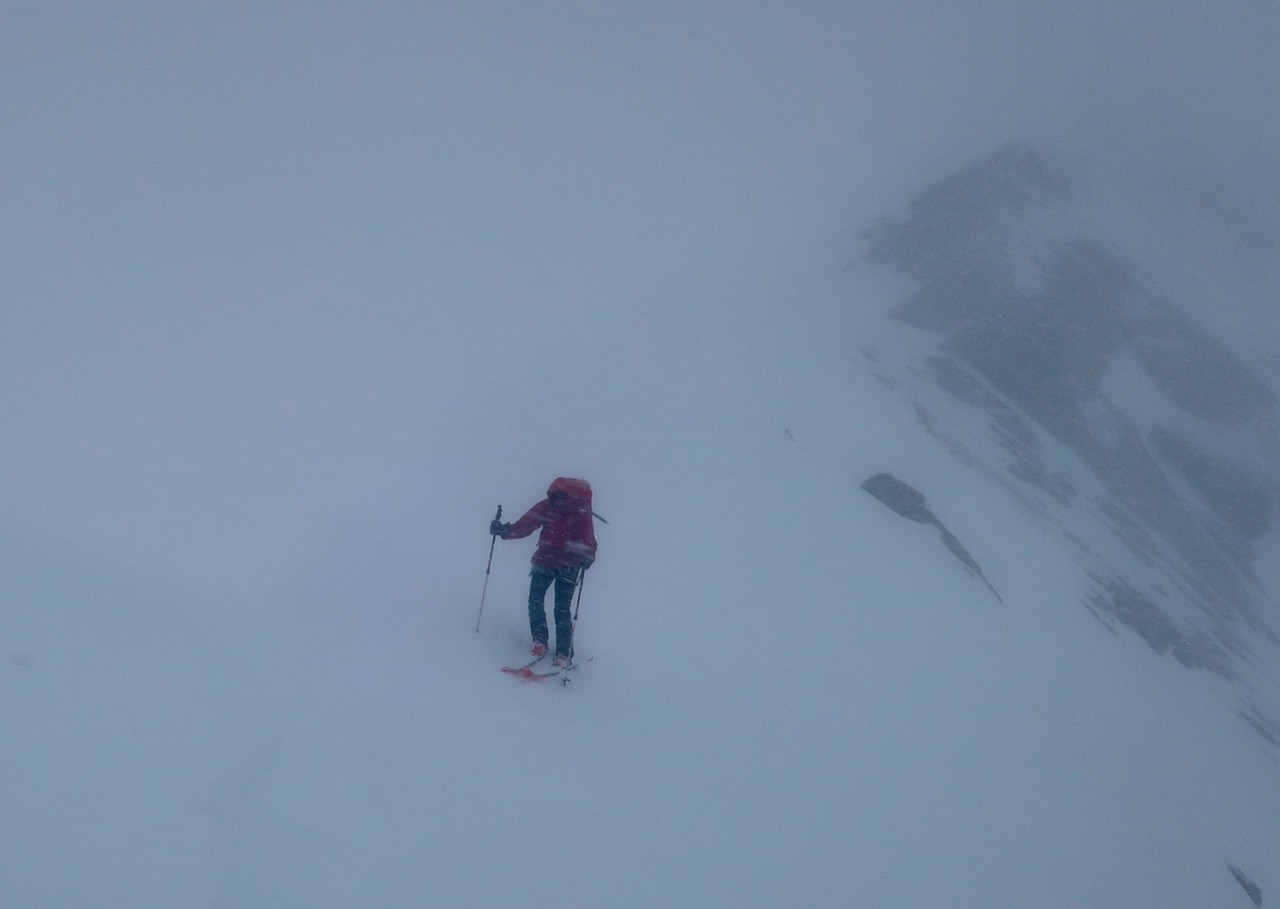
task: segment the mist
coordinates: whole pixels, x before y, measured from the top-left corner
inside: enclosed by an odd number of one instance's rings
[[[565,860],[556,842],[493,835],[561,819],[566,792],[581,815],[582,891],[600,904],[842,905],[850,892],[905,904],[1023,905],[1057,881],[1081,905],[1213,899],[1227,852],[1266,885],[1275,797],[1252,730],[1201,707],[1219,696],[1081,614],[1061,552],[938,454],[853,361],[877,298],[898,299],[897,278],[861,268],[859,232],[939,177],[1011,140],[1042,142],[1086,157],[1134,192],[1168,172],[1224,181],[1269,237],[1275,227],[1280,11],[1256,5],[963,3],[281,5],[231,8],[150,3],[11,3],[0,18],[0,250],[0,518],[6,622],[6,879],[47,904],[262,905],[264,899],[412,905],[429,892],[456,905],[496,905]],[[495,507],[514,519],[558,474],[589,478],[604,518],[588,602],[593,664],[559,702],[496,673],[521,645],[527,552],[504,544],[495,555],[483,635],[472,634]],[[937,541],[893,524],[856,484],[887,466],[907,470],[1016,608],[1003,609],[957,568],[903,566]],[[1273,298],[1199,302],[1233,308],[1234,340],[1256,364],[1275,326]],[[542,753],[580,742],[539,786],[525,786],[523,744]],[[923,841],[931,874],[911,877]]]
[[[7,524],[102,559],[240,602],[284,582],[354,522],[403,507],[482,527],[495,503],[537,491],[550,475],[578,470],[625,490],[629,459],[644,455],[656,423],[680,425],[695,437],[704,410],[781,408],[804,399],[806,376],[776,374],[778,345],[818,343],[842,330],[840,273],[856,256],[856,231],[925,179],[1006,139],[1107,131],[1119,122],[1185,157],[1207,156],[1256,181],[1274,171],[1277,14],[1181,3],[1146,13],[1141,6],[975,3],[740,5],[449,4],[228,10],[125,3],[11,6],[3,32],[4,200],[2,467]],[[664,451],[672,478],[696,476],[700,465]]]

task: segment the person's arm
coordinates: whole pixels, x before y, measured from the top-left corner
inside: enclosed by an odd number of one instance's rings
[[[541,526],[543,522],[542,514],[544,502],[540,502],[528,510],[522,517],[512,524],[506,526],[506,532],[502,535],[503,539],[520,539],[528,536]]]

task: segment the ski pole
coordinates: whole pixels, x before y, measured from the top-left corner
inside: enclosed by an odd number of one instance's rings
[[[491,545],[488,561],[486,568],[485,577],[477,620],[474,632],[479,633],[482,616],[490,573],[493,555],[496,544],[497,534],[492,534]],[[502,514],[502,508],[499,504],[494,521],[500,521]]]
[[[577,593],[577,600],[571,616],[571,634],[568,661],[561,667],[561,684],[566,687],[570,679],[569,672],[573,665],[576,643],[576,626],[581,603],[583,584],[587,568],[581,568],[577,574],[575,582],[578,588]]]
[[[578,618],[587,568],[582,568],[579,573],[577,581],[578,590],[575,606],[571,620],[571,633],[569,658],[571,664],[574,655],[576,644],[576,626]]]

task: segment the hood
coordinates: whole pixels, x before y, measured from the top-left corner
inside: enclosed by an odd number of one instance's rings
[[[590,511],[592,503],[592,491],[588,482],[581,479],[562,477],[558,477],[550,485],[547,492],[548,496],[554,493],[562,493],[566,495],[571,505],[583,510]]]

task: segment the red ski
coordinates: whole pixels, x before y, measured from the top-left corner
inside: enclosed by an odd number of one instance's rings
[[[526,681],[539,681],[550,678],[564,676],[567,681],[567,673],[579,667],[582,663],[589,662],[593,657],[588,657],[581,660],[576,660],[567,667],[557,667],[547,671],[539,671],[532,668],[544,658],[540,657],[528,663],[518,667],[506,666],[502,667],[502,672],[509,674]]]
[[[501,671],[525,679],[536,679],[541,677],[540,674],[534,671],[533,667],[544,659],[546,655],[544,651],[544,653],[535,657],[527,663],[520,666],[503,666]]]

